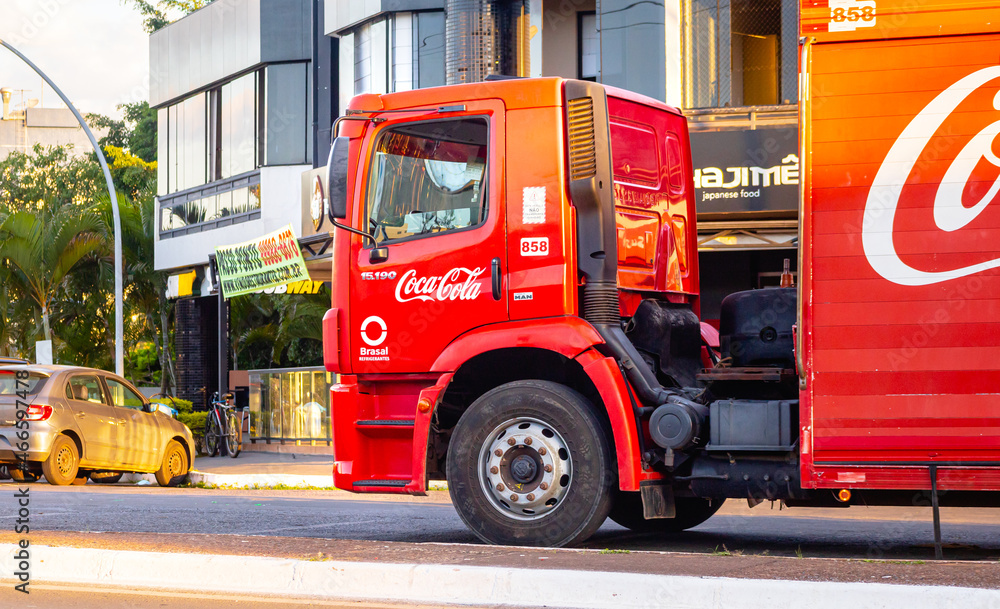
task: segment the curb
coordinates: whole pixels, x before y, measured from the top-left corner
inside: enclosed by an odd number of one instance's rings
[[[386,564],[337,561],[305,561],[279,558],[125,551],[31,545],[32,583],[90,584],[117,587],[215,592],[353,601],[581,609],[670,607],[674,609],[745,609],[749,602],[772,609],[801,609],[803,599],[809,599],[810,609],[876,608],[939,609],[946,606],[967,609],[1000,609],[1000,590],[931,586],[717,578],[604,572],[416,564]],[[15,544],[0,544],[0,560],[4,577],[15,572]]]
[[[192,470],[188,477],[188,483],[193,485],[201,483],[207,485],[231,488],[254,489],[264,489],[278,487],[309,487],[334,489],[331,475],[262,474],[219,474],[203,472]],[[135,483],[146,481],[156,485],[155,475],[150,474],[124,474],[121,481]],[[447,482],[443,481],[428,481],[428,490],[448,490]]]

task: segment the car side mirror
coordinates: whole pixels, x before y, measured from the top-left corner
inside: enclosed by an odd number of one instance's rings
[[[347,184],[349,161],[349,151],[350,137],[339,136],[334,139],[330,152],[327,168],[327,183],[329,202],[329,214],[331,220],[343,219],[347,218],[347,205],[348,189]]]

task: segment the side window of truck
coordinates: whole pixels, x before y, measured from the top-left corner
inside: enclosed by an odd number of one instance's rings
[[[379,244],[469,228],[482,224],[487,215],[486,176],[488,137],[488,123],[485,118],[471,117],[410,123],[386,129],[376,142],[371,163],[366,209],[368,228]]]

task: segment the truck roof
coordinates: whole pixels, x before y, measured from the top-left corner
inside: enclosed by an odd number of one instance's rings
[[[508,110],[537,107],[549,107],[561,105],[563,84],[567,79],[556,77],[538,78],[515,78],[429,88],[383,94],[364,94],[353,97],[347,109],[358,112],[394,110],[424,106],[436,106],[476,99],[501,99]],[[682,115],[679,110],[655,99],[633,92],[602,84],[609,96],[625,99],[677,115]]]

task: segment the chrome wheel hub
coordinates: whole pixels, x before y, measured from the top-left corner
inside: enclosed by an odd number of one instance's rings
[[[494,508],[506,516],[519,520],[533,520],[541,518],[558,506],[564,498],[572,481],[572,462],[568,447],[562,437],[552,427],[537,419],[523,417],[507,421],[495,428],[487,437],[480,451],[478,470],[482,490]]]

